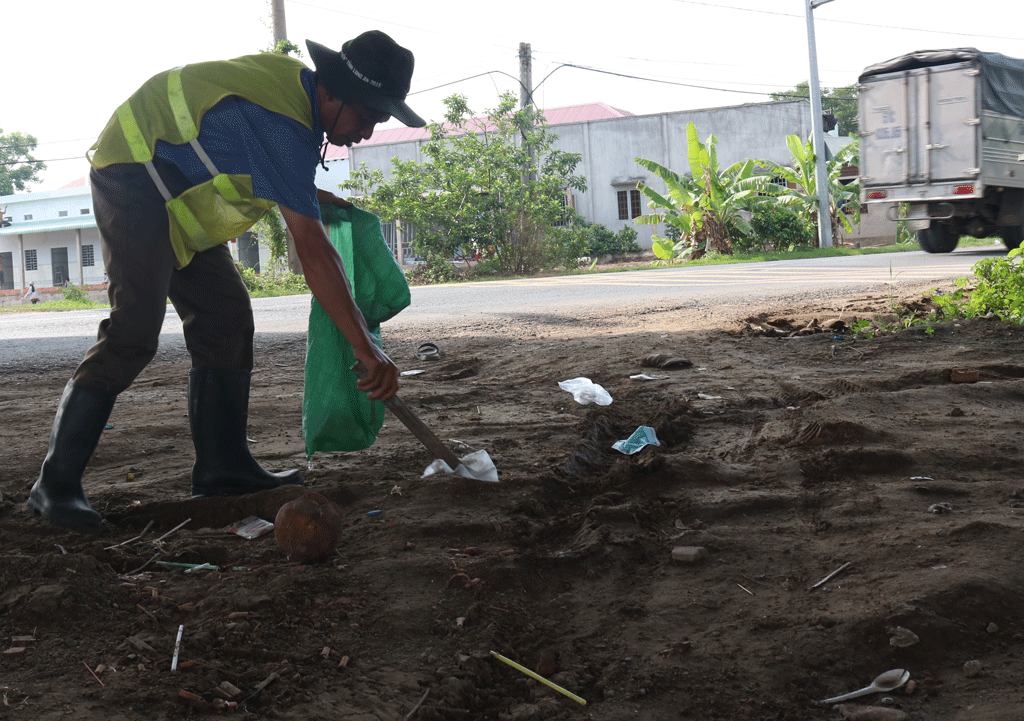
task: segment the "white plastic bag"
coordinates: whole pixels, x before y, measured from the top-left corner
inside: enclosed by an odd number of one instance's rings
[[[609,393],[601,386],[584,377],[579,377],[557,383],[560,388],[572,394],[575,401],[583,405],[594,404],[602,406],[610,405],[613,400]]]

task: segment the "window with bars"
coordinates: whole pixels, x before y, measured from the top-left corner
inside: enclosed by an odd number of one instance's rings
[[[25,271],[35,271],[38,269],[37,256],[37,251],[34,249],[29,249],[25,251]]]
[[[68,215],[68,211],[64,210],[60,211],[59,210],[58,216],[61,217],[67,217]]]
[[[24,216],[24,220],[26,221],[30,221],[33,220],[33,215],[31,214],[25,214]]]
[[[90,209],[88,208],[83,208],[79,211],[81,215],[89,215],[90,213]]]
[[[94,266],[94,245],[82,245],[82,267],[89,267]]]
[[[637,217],[642,214],[641,205],[641,192],[637,189],[617,191],[618,213],[619,220],[626,220]]]
[[[568,192],[560,198],[561,210],[558,218],[553,224],[554,226],[561,227],[565,227],[570,225],[570,220],[572,217],[572,210],[574,207],[574,202]]]

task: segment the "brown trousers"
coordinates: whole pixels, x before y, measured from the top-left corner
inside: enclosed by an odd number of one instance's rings
[[[254,321],[249,296],[225,243],[195,256],[183,270],[175,269],[164,200],[142,164],[119,164],[91,172],[93,202],[107,275],[111,315],[100,323],[97,340],[73,375],[75,383],[116,393],[126,389],[154,357],[169,298],[182,322],[185,342],[194,367],[252,370]],[[178,169],[158,159],[155,165],[171,193],[176,196],[190,185]]]

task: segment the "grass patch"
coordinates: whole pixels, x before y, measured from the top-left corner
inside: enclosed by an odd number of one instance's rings
[[[0,313],[41,312],[89,310],[109,308],[109,305],[85,299],[79,300],[72,300],[62,299],[57,300],[41,302],[35,305],[28,303],[18,306],[11,306],[0,309]]]

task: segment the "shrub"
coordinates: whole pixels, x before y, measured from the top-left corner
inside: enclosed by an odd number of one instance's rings
[[[753,210],[751,224],[755,234],[748,240],[740,240],[733,238],[734,246],[742,252],[751,252],[761,250],[791,251],[803,248],[813,248],[815,239],[813,228],[791,211],[776,205],[766,205]]]
[[[78,303],[83,303],[88,302],[88,299],[83,288],[70,282],[67,286],[62,289],[63,296],[65,300]]]
[[[239,268],[239,272],[251,297],[272,297],[299,294],[306,294],[310,292],[303,275],[289,272],[271,272],[258,274],[251,268]]]
[[[643,249],[636,243],[637,231],[633,226],[624,226],[616,234],[602,224],[594,224],[588,226],[589,235],[585,254],[595,258],[606,255],[620,255],[628,253],[640,253]]]
[[[435,253],[428,253],[425,262],[406,272],[407,282],[411,285],[421,285],[456,282],[462,279],[461,273],[454,266],[451,259]]]

